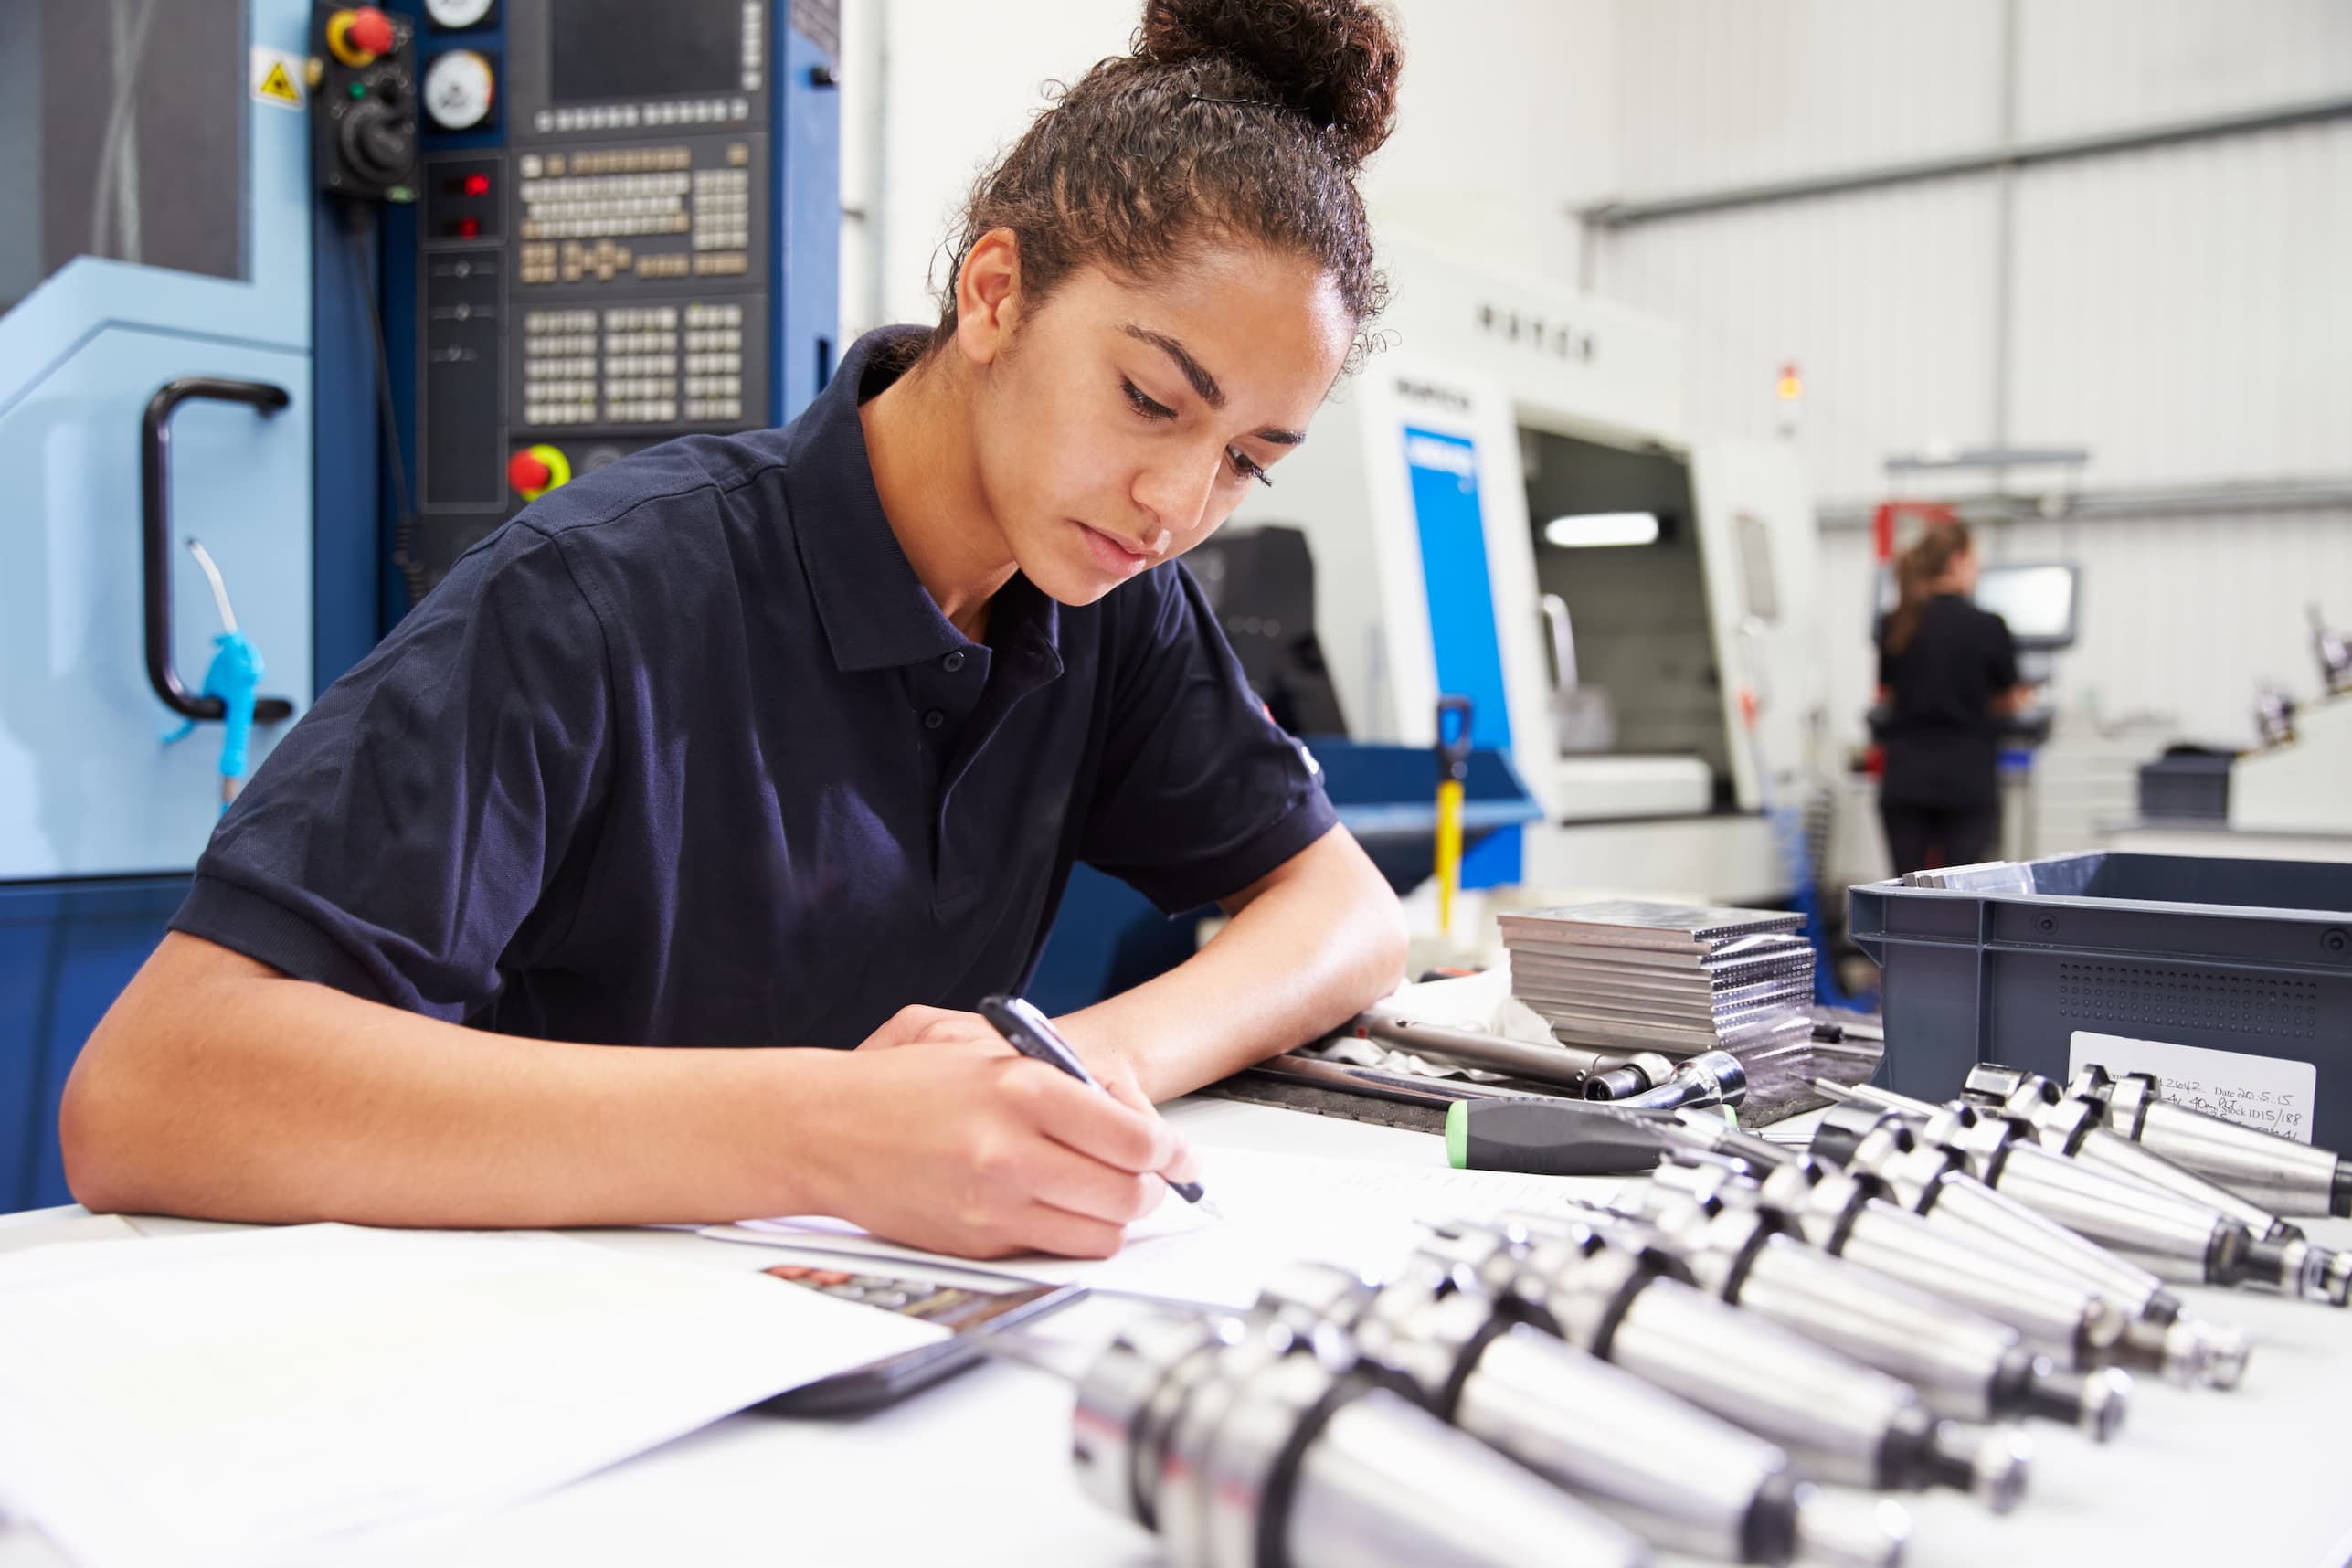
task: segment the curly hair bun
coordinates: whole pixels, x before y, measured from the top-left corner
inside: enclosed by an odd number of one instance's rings
[[[1136,51],[1141,59],[1170,66],[1211,57],[1229,61],[1265,81],[1277,101],[1329,132],[1349,164],[1360,164],[1383,144],[1393,127],[1402,54],[1393,23],[1383,8],[1361,0],[1146,0]]]

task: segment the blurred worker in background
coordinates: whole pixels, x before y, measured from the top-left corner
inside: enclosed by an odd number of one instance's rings
[[[1997,758],[2002,720],[2023,704],[2029,690],[2019,685],[2015,644],[2005,620],[1972,602],[1981,568],[1965,524],[1937,524],[1897,558],[1898,604],[1881,625],[1879,674],[1884,760],[1880,809],[1896,873],[1974,863],[1992,857],[2000,828]]]

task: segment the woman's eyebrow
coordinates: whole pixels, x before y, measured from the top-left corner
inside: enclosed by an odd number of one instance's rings
[[[1121,332],[1158,348],[1171,359],[1192,389],[1214,410],[1225,407],[1226,397],[1213,376],[1177,340],[1131,323],[1121,323]],[[1252,432],[1257,438],[1277,445],[1297,446],[1305,440],[1305,431],[1282,428],[1269,428]]]
[[[1171,337],[1130,323],[1121,324],[1120,330],[1130,336],[1159,348],[1171,359],[1192,388],[1212,408],[1222,409],[1225,405],[1225,396],[1213,376],[1202,366],[1181,343]]]

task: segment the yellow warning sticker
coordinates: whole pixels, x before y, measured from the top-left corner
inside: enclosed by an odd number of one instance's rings
[[[297,110],[303,108],[302,58],[291,52],[257,47],[251,50],[251,97],[260,101]]]

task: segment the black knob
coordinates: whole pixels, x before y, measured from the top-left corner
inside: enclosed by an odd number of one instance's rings
[[[354,173],[370,183],[387,184],[405,178],[414,162],[416,124],[412,117],[395,115],[373,101],[358,103],[344,120],[341,137],[344,157]]]

